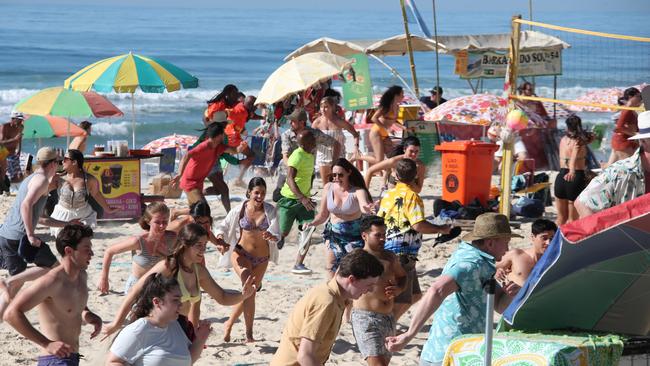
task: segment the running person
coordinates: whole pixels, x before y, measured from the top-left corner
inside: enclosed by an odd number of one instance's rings
[[[329,242],[328,249],[327,268],[330,278],[334,275],[342,258],[354,249],[363,247],[360,228],[362,213],[370,213],[374,205],[360,173],[351,163],[343,158],[339,158],[332,167],[332,181],[326,184],[323,190],[319,212],[312,222],[303,226],[308,228],[312,226],[317,226],[327,221],[323,238]]]
[[[266,191],[266,183],[263,178],[255,177],[249,181],[246,201],[231,211],[217,228],[216,236],[219,241],[227,243],[233,248],[230,256],[233,268],[244,284],[250,277],[255,278],[255,286],[260,289],[269,261],[277,264],[278,256],[277,241],[280,237],[275,208],[272,204],[264,202]],[[254,342],[253,331],[253,324],[255,312],[255,293],[253,295],[235,306],[231,315],[225,324],[224,341],[229,342],[232,327],[243,312],[246,329],[246,342]]]

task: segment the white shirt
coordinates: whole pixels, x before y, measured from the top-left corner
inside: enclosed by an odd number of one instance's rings
[[[192,363],[191,355],[189,349],[191,343],[177,321],[173,321],[165,328],[160,328],[151,324],[146,318],[140,318],[127,326],[119,333],[111,347],[110,351],[116,356],[134,366],[190,366]]]
[[[527,153],[527,150],[524,144],[520,138],[516,138],[514,143],[513,150],[513,155],[516,155],[515,156],[520,153]],[[500,140],[495,143],[499,146],[498,150],[494,153],[495,158],[496,157],[502,157],[503,153],[503,142],[504,141]]]

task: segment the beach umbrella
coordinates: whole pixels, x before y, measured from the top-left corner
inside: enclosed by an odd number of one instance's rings
[[[650,313],[648,306],[650,302],[650,213],[647,209],[650,205],[650,195],[645,195],[562,226],[541,258],[535,266],[524,285],[503,315],[504,320],[515,329],[539,331],[549,329],[573,329],[645,336],[650,335]]]
[[[575,99],[576,102],[590,103],[608,105],[618,105],[618,99],[623,96],[624,91],[628,87],[611,87],[609,88],[603,88],[592,90],[582,95]],[[572,111],[579,112],[614,112],[617,110],[611,108],[591,106],[572,105],[569,107]],[[648,84],[641,84],[632,86],[640,91]]]
[[[152,141],[146,144],[142,149],[149,150],[153,153],[158,153],[161,149],[175,147],[179,149],[187,149],[187,147],[193,145],[196,141],[198,137],[191,135],[186,135],[175,134],[163,137]]]
[[[66,118],[46,115],[45,116],[33,115],[27,116],[23,122],[24,130],[24,139],[42,138],[46,138],[66,136],[82,136],[86,134],[84,130],[68,120]]]
[[[105,117],[122,116],[123,112],[105,98],[94,92],[82,92],[65,89],[61,87],[51,87],[39,91],[34,94],[23,99],[16,104],[13,109],[30,115],[47,115],[71,118],[87,118],[93,116],[99,118]],[[67,132],[68,140],[67,142],[69,146],[70,131]],[[71,129],[71,124],[69,124],[67,129]]]
[[[428,112],[424,115],[424,119],[428,121],[450,121],[459,123],[472,124],[487,126],[496,123],[504,123],[507,112],[507,100],[490,94],[475,94],[451,99]]]
[[[178,91],[182,88],[198,88],[198,79],[180,68],[168,62],[155,58],[129,53],[98,61],[83,68],[65,80],[64,88],[85,91],[93,90],[98,92],[107,93],[113,91],[117,93],[131,93],[132,109],[132,128],[133,148],[135,148],[135,110],[134,93],[138,88],[144,93],[158,93]]]
[[[301,55],[289,61],[282,65],[269,76],[262,87],[258,95],[256,103],[261,104],[272,104],[281,100],[292,94],[302,91],[318,83],[326,80],[341,73],[350,67],[354,61],[350,59],[333,54],[324,52],[314,52]]]

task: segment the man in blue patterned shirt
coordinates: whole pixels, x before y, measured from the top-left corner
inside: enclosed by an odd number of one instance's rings
[[[483,291],[484,284],[495,275],[495,262],[501,259],[508,249],[508,243],[512,237],[522,237],[511,232],[507,217],[501,214],[488,213],[478,216],[473,231],[464,236],[462,241],[445,266],[441,275],[426,293],[414,314],[408,331],[398,336],[385,338],[387,347],[391,352],[397,352],[413,339],[431,315],[435,314],[428,339],[422,351],[420,365],[425,366],[438,365],[442,363],[446,349],[452,339],[463,334],[481,333],[485,327],[486,297]],[[495,297],[495,309],[501,313],[507,306],[520,287],[512,281],[503,288],[498,288]]]
[[[639,132],[628,140],[638,140],[640,147],[631,157],[616,162],[605,169],[589,183],[575,201],[575,206],[581,218],[588,216],[594,213],[631,200],[645,194],[650,193],[650,185],[648,181],[650,177],[650,111],[646,111],[639,114],[638,119]]]

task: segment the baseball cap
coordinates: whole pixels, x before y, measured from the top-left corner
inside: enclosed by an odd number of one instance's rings
[[[306,111],[303,109],[296,109],[287,117],[289,120],[300,121],[304,121],[306,122],[308,118]]]
[[[441,94],[443,93],[443,89],[441,87],[437,86],[436,86],[434,87],[430,90],[431,95],[432,94],[437,93],[437,94]]]
[[[17,119],[24,120],[24,114],[22,112],[16,111],[12,111],[11,114],[11,119]]]
[[[40,162],[45,162],[55,160],[57,160],[59,157],[56,151],[51,147],[42,147],[42,148],[38,150],[36,157],[37,162],[42,163]]]

